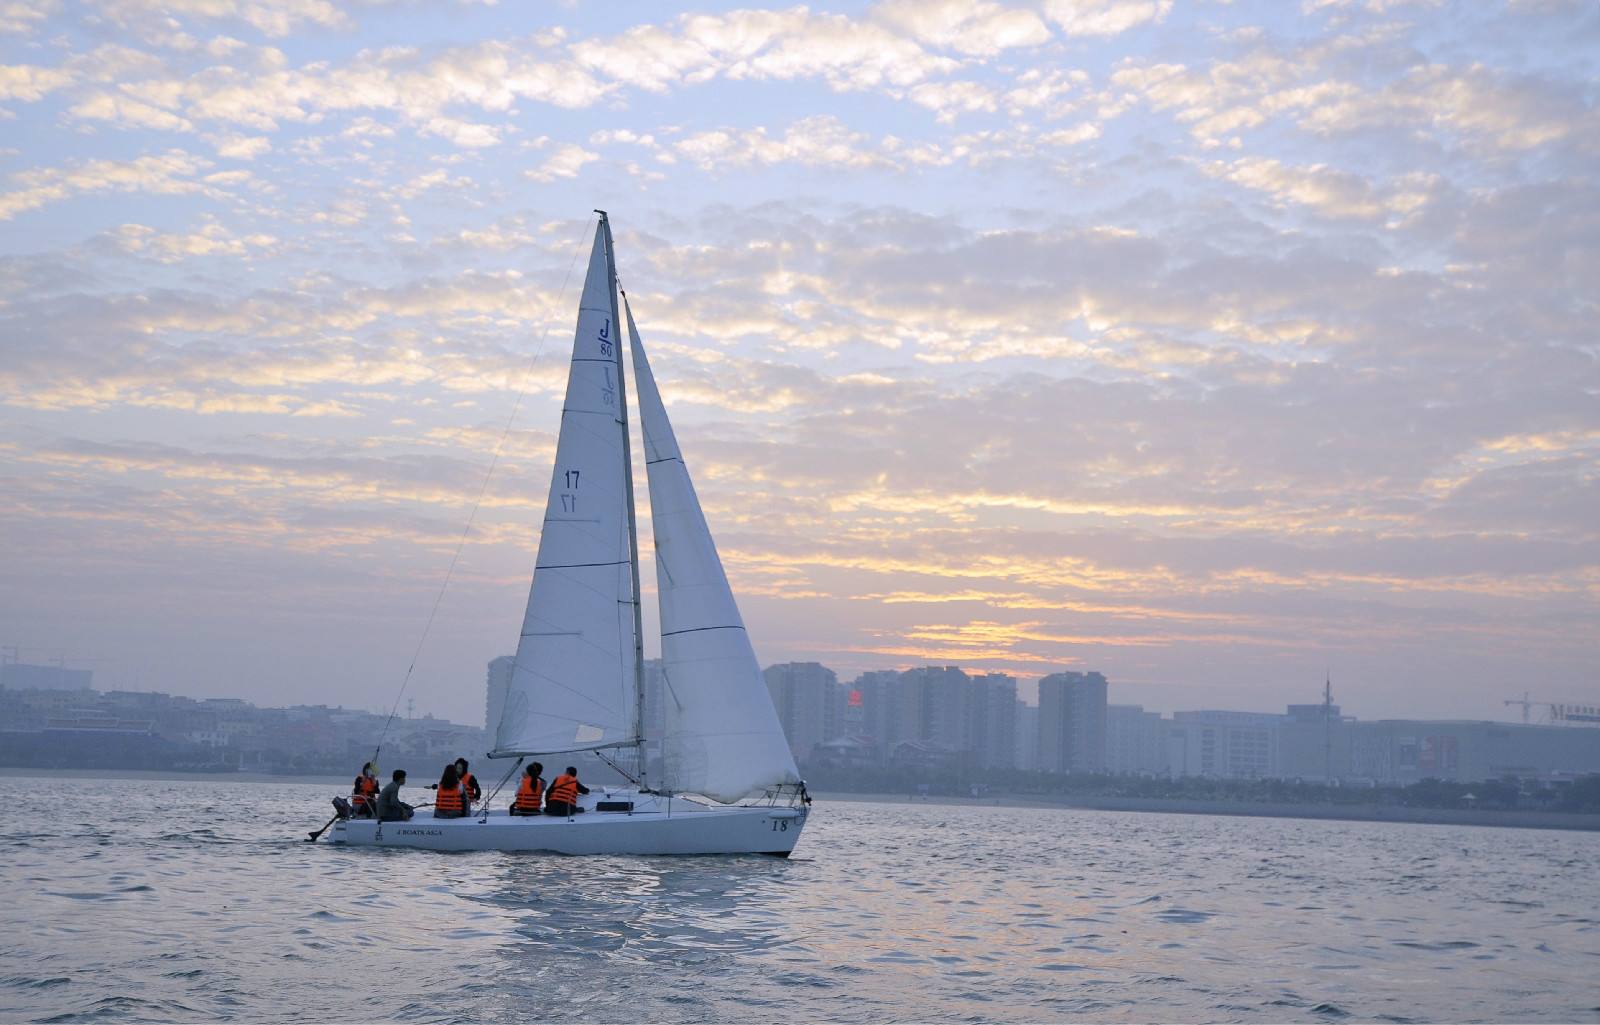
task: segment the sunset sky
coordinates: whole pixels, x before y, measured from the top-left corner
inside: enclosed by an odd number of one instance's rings
[[[1288,0],[819,3],[807,6],[606,4],[282,0],[0,0],[0,644],[95,670],[97,686],[386,708],[395,696],[507,422],[512,428],[410,686],[419,712],[481,720],[484,662],[513,650],[533,562],[593,207],[611,211],[621,274],[762,663],[816,659],[841,673],[939,662],[1033,678],[1061,668],[1103,670],[1117,702],[1271,711],[1318,698],[1326,671],[1347,714],[1519,718],[1502,700],[1596,701],[1600,684],[1600,6],[1584,0]],[[647,509],[641,509],[648,629],[654,620]]]

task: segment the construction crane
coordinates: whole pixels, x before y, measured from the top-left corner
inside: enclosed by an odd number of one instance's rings
[[[1570,724],[1574,723],[1589,724],[1600,724],[1600,705],[1581,705],[1570,703],[1555,703],[1531,700],[1529,692],[1525,691],[1521,699],[1508,699],[1503,701],[1504,706],[1520,706],[1523,711],[1522,720],[1524,724],[1531,723],[1531,709],[1538,708],[1546,710],[1546,721],[1552,724]]]
[[[77,663],[95,663],[112,661],[111,659],[72,653],[63,649],[47,648],[26,648],[15,645],[0,645],[0,665],[15,663],[20,664],[24,662],[23,652],[27,652],[35,659],[47,652],[46,658],[34,664],[52,664],[59,668],[65,668],[68,662]]]
[[[1506,706],[1520,705],[1522,708],[1522,720],[1524,724],[1530,723],[1530,714],[1532,707],[1539,703],[1534,702],[1529,699],[1529,692],[1525,691],[1521,699],[1509,699],[1502,702]]]

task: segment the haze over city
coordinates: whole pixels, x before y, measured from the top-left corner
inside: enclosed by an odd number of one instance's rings
[[[1361,716],[1517,717],[1505,698],[1600,699],[1600,386],[1594,330],[1600,245],[1599,10],[1585,2],[1081,2],[702,5],[682,16],[656,6],[93,0],[0,5],[0,644],[94,669],[97,686],[381,708],[393,701],[508,422],[512,424],[407,693],[422,711],[466,721],[481,713],[485,661],[513,649],[533,564],[593,207],[611,211],[621,274],[762,664],[818,660],[840,674],[933,663],[1035,678],[1062,668],[1105,672],[1120,699],[1164,710],[1213,706],[1268,710],[1315,699],[1329,670],[1344,709]],[[654,654],[654,571],[645,542],[646,649]]]

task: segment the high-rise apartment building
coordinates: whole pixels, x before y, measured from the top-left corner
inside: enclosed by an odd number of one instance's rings
[[[644,739],[643,747],[636,757],[643,762],[647,781],[663,779],[662,754],[662,739],[665,728],[665,703],[666,695],[665,676],[662,659],[646,659],[642,667],[643,699],[643,719],[641,731]]]
[[[1016,759],[1016,679],[1008,675],[991,673],[970,678],[970,689],[968,709],[968,736],[975,763],[982,768],[1012,768]]]
[[[504,710],[515,663],[514,655],[496,657],[488,663],[487,672],[484,727],[487,733],[490,744],[494,744],[497,730]]]
[[[865,695],[855,684],[847,686],[841,685],[839,689],[840,727],[837,736],[829,739],[852,738],[863,738],[869,735],[866,718]]]
[[[906,738],[900,720],[900,673],[893,671],[871,671],[861,674],[850,686],[851,693],[860,694],[861,702],[859,713],[863,735],[872,739],[880,757],[884,757],[894,744]]]
[[[809,760],[814,746],[830,738],[826,734],[830,706],[835,698],[838,687],[836,674],[817,662],[775,664],[763,670],[763,674],[791,750],[797,761]]]
[[[901,710],[905,722],[913,725],[905,739],[920,741],[950,754],[973,751],[969,710],[973,694],[971,678],[956,666],[927,666],[909,670],[901,675]]]
[[[1036,771],[1039,767],[1039,708],[1028,704],[1018,701],[1015,711],[1015,743],[1014,768],[1025,771]]]
[[[1039,768],[1049,772],[1103,772],[1106,766],[1107,679],[1099,672],[1063,672],[1043,677],[1039,683]]]

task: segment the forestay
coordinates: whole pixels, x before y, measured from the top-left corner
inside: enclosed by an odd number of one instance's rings
[[[626,312],[646,461],[655,550],[665,678],[663,764],[667,787],[730,803],[774,784],[799,782],[799,776],[661,399],[630,310]]]
[[[614,286],[607,258],[604,222],[597,229],[579,312],[553,473],[531,589],[504,711],[496,733],[495,755],[564,752],[636,742],[634,603],[625,479],[625,418],[621,375],[620,332],[614,321]]]

